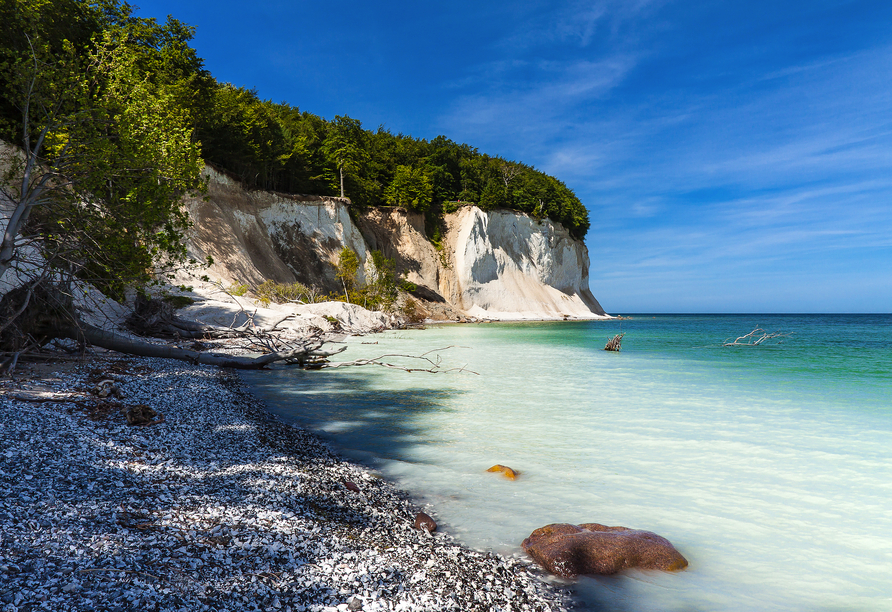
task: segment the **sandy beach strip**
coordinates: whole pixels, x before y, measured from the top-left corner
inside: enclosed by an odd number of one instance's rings
[[[417,509],[407,496],[366,469],[341,458],[312,434],[274,420],[230,371],[178,362],[101,354],[80,365],[20,369],[17,380],[0,381],[0,611],[9,612],[30,610],[139,611],[263,610],[268,611],[428,610],[559,611],[571,605],[566,590],[542,580],[539,571],[525,561],[468,550],[443,533],[428,534],[413,528]],[[148,426],[128,425],[125,410],[140,405],[150,406],[164,421]],[[100,399],[89,391],[101,380],[113,380],[122,397]]]

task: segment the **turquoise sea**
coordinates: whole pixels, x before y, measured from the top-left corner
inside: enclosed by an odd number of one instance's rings
[[[346,455],[369,464],[421,500],[444,528],[470,546],[521,556],[520,543],[533,529],[553,522],[594,522],[651,530],[671,540],[691,564],[681,573],[632,572],[616,577],[580,580],[575,587],[587,609],[610,611],[759,611],[872,612],[892,610],[892,315],[633,315],[630,321],[447,325],[412,331],[397,331],[351,340],[344,359],[393,354],[420,354],[437,348],[443,364],[477,372],[411,373],[372,366],[323,371],[280,370],[247,375],[248,380],[277,413],[324,436]],[[781,341],[754,347],[722,347],[722,342],[756,328],[791,333]],[[522,472],[515,482],[485,470],[500,463]],[[626,332],[619,354],[602,350],[609,336]]]

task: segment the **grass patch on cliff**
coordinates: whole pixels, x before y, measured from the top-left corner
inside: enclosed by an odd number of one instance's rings
[[[258,300],[265,307],[272,303],[282,304],[285,303],[315,303],[329,299],[318,290],[307,286],[298,282],[288,284],[267,280],[255,288],[253,292]]]

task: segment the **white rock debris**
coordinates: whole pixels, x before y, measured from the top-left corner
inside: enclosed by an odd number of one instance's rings
[[[343,460],[311,434],[274,420],[228,371],[174,362],[136,358],[101,357],[77,368],[35,381],[0,382],[0,611],[52,610],[79,611],[269,610],[279,612],[432,610],[557,611],[571,606],[567,591],[541,580],[537,570],[524,561],[473,551],[456,544],[448,535],[420,533],[411,527],[417,509],[406,496],[364,468]],[[128,426],[123,412],[133,405],[146,405],[165,417],[161,423],[145,427]],[[89,391],[104,380],[113,380],[124,399],[95,397]],[[361,495],[345,488],[346,481],[358,484]]]

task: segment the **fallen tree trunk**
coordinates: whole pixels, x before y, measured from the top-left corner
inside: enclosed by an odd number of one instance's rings
[[[292,365],[318,367],[328,357],[344,351],[346,347],[331,351],[320,350],[324,342],[317,336],[290,342],[282,349],[278,349],[278,343],[270,343],[270,353],[254,357],[192,350],[171,345],[153,344],[84,323],[77,315],[69,291],[65,288],[44,283],[35,283],[9,292],[0,299],[0,320],[4,321],[0,328],[0,349],[8,354],[2,366],[12,372],[21,354],[42,346],[56,338],[68,338],[82,345],[90,345],[132,355],[180,360],[192,363],[243,369],[261,369],[275,363],[283,362]],[[193,322],[179,320],[176,322],[202,330],[203,336],[256,337],[247,330],[221,330]]]
[[[134,306],[134,310],[125,322],[126,327],[135,334],[148,337],[178,339],[222,339],[243,337],[249,326],[247,322],[243,328],[221,328],[207,325],[194,321],[179,318],[175,313],[175,309],[173,305],[161,299],[138,296]],[[280,321],[269,328],[261,328],[253,326],[251,330],[255,333],[262,333],[274,330]]]
[[[311,364],[344,351],[346,346],[330,352],[320,350],[324,342],[315,338],[296,343],[294,347],[284,351],[273,352],[255,357],[241,356],[196,351],[168,345],[159,345],[132,339],[100,328],[88,325],[57,330],[57,336],[71,339],[79,342],[84,341],[91,345],[119,352],[140,356],[182,360],[192,363],[243,369],[261,369],[273,363],[284,362],[295,365]]]

